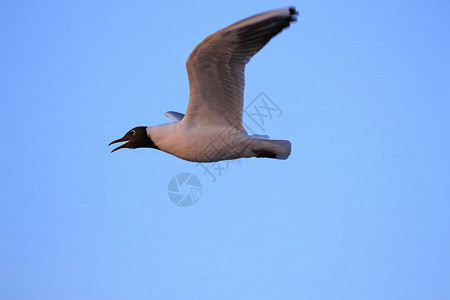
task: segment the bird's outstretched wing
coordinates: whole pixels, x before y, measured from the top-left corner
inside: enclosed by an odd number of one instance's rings
[[[244,89],[245,83],[245,66],[256,53],[274,36],[280,32],[296,19],[297,12],[294,7],[290,7],[270,11],[247,18],[231,25],[205,38],[191,53],[186,64],[189,79],[190,91],[189,103],[186,113],[185,120],[201,126],[217,125],[222,126],[233,126],[239,130],[245,132],[242,123]]]

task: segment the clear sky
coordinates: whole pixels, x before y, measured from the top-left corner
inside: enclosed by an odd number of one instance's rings
[[[0,1],[0,141],[0,189],[0,299],[450,299],[450,122],[450,1],[302,1],[295,3],[232,0],[219,2],[203,1]],[[285,161],[251,158],[231,163],[213,182],[200,166],[152,149],[122,150],[111,154],[107,144],[137,125],[154,125],[171,121],[162,114],[169,110],[185,112],[189,93],[185,62],[192,49],[208,35],[249,15],[293,4],[300,11],[299,21],[273,39],[247,66],[246,105],[263,91],[282,112],[266,122],[263,129],[255,132],[292,141],[292,156]],[[200,200],[190,207],[178,207],[169,200],[167,188],[173,176],[187,171],[203,184]]]

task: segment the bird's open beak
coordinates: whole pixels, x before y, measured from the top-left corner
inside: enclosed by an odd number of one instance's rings
[[[122,148],[127,148],[127,147],[131,140],[125,138],[121,138],[111,142],[108,146],[109,146],[113,144],[121,142],[126,142],[127,140],[127,143],[123,144],[120,146],[112,150],[111,153]]]

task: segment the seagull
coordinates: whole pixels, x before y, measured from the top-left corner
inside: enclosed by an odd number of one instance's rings
[[[185,115],[179,112],[169,111],[164,114],[174,122],[153,126],[138,126],[128,131],[123,137],[112,142],[109,145],[121,142],[126,142],[110,152],[125,148],[154,148],[191,162],[214,162],[233,159],[255,157],[260,158],[287,159],[291,152],[291,143],[287,140],[271,140],[268,136],[258,135],[249,135],[242,124],[245,80],[245,66],[256,53],[261,49],[276,35],[295,21],[298,13],[294,7],[288,7],[258,14],[247,18],[233,24],[210,35],[197,45],[187,59],[186,65],[189,81],[190,92],[188,108]]]

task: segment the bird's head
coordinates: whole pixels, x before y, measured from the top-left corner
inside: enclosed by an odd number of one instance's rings
[[[115,143],[122,142],[127,142],[112,150],[111,153],[122,148],[128,148],[132,149],[145,147],[148,148],[154,148],[159,149],[154,143],[147,133],[146,127],[142,126],[138,126],[130,130],[121,138],[111,142],[108,146]]]

